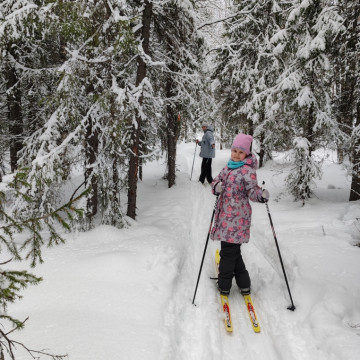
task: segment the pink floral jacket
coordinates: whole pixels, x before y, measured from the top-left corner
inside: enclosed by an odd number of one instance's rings
[[[251,217],[252,211],[249,199],[257,203],[261,198],[262,190],[257,183],[257,178],[256,174],[257,162],[256,156],[250,153],[244,160],[245,164],[241,167],[236,169],[231,169],[226,166],[221,171],[217,177],[213,181],[211,185],[213,194],[215,194],[215,186],[219,181],[222,182],[222,191],[219,197],[215,213],[214,225],[211,231],[211,239],[227,242],[240,244],[249,242],[250,234]]]

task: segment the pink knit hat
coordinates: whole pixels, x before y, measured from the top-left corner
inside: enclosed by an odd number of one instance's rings
[[[237,148],[243,151],[248,155],[250,153],[250,149],[253,138],[252,136],[240,133],[235,138],[231,147],[231,149]]]

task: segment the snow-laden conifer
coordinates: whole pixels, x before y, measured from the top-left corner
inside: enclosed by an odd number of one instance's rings
[[[313,171],[315,161],[312,157],[312,152],[320,146],[325,146],[335,142],[340,134],[337,122],[332,112],[331,93],[331,70],[329,56],[329,49],[331,37],[335,34],[342,21],[336,9],[325,2],[312,1],[295,2],[285,9],[286,21],[283,29],[271,39],[276,48],[280,47],[282,51],[277,51],[276,55],[284,64],[283,70],[271,91],[272,95],[279,107],[282,119],[286,127],[287,138],[295,141],[300,130],[302,138],[307,139],[307,147],[301,146],[301,152],[308,151],[308,161],[300,162],[294,159],[295,169],[289,176],[290,191],[295,194],[297,199],[303,199],[311,196],[311,184],[312,178],[320,173]],[[294,176],[299,180],[297,182],[292,180]]]
[[[167,176],[169,188],[175,184],[176,160],[176,146],[178,138],[182,136],[190,137],[197,125],[203,121],[212,122],[209,117],[210,111],[206,106],[202,106],[207,100],[208,82],[204,76],[204,40],[196,28],[197,19],[195,2],[191,1],[180,1],[175,0],[165,3],[156,3],[154,7],[154,40],[157,46],[154,50],[154,59],[163,66],[151,69],[152,75],[156,81],[156,85],[164,101],[163,114],[164,120],[160,126],[160,130],[163,134],[167,157],[168,172]]]
[[[127,74],[125,64],[129,62],[135,51],[133,35],[131,31],[125,3],[116,1],[98,2],[59,2],[52,8],[52,19],[60,34],[60,50],[64,52],[64,61],[56,68],[59,81],[55,92],[47,98],[48,107],[54,110],[41,128],[31,134],[23,151],[21,165],[29,169],[28,181],[31,185],[31,192],[38,200],[35,211],[41,213],[49,211],[49,207],[54,207],[62,197],[70,195],[60,192],[64,183],[75,176],[77,180],[74,184],[74,189],[78,187],[92,188],[86,200],[86,227],[91,226],[94,216],[99,212],[100,222],[103,214],[109,214],[109,206],[114,217],[111,221],[107,215],[103,220],[119,226],[123,225],[119,196],[115,198],[109,188],[118,188],[121,184],[121,162],[118,160],[125,148],[124,143],[125,131],[126,113],[123,104],[130,97],[125,94],[132,92],[127,83],[131,70]],[[121,87],[124,96],[119,96]],[[117,164],[107,168],[109,163]],[[113,146],[119,146],[115,152]],[[103,207],[97,205],[99,200]]]
[[[272,46],[270,39],[279,27],[278,3],[271,1],[258,2],[249,0],[250,1],[235,1],[227,20],[224,25],[225,31],[223,45],[218,47],[217,64],[214,75],[218,82],[216,89],[216,97],[223,120],[223,127],[230,129],[229,138],[239,131],[244,131],[253,134],[264,142],[265,127],[261,127],[265,119],[265,113],[266,89],[272,85],[278,74],[279,65],[272,53]]]

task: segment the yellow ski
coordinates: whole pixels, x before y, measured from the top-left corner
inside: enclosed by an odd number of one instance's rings
[[[232,332],[232,323],[230,309],[228,300],[228,296],[220,294],[221,301],[223,312],[224,310],[225,318],[225,327],[227,332]],[[217,275],[218,275],[220,258],[219,250],[217,248],[215,256],[215,262]]]
[[[250,295],[243,295],[248,312],[253,329],[256,333],[259,333],[260,331],[260,326],[256,316],[255,310],[253,305],[252,300]]]
[[[258,333],[261,331],[259,323],[257,318],[252,300],[250,295],[243,295],[246,306],[250,319],[254,332]],[[220,294],[222,306],[223,310],[225,314],[225,327],[228,332],[232,332],[232,323],[230,309],[228,300],[228,296]],[[220,255],[218,248],[216,251],[215,257],[216,271],[218,276],[219,271]]]
[[[231,332],[232,332],[232,322],[231,318],[230,309],[228,301],[228,297],[225,295],[220,294],[222,306],[225,316],[225,325],[226,331]]]

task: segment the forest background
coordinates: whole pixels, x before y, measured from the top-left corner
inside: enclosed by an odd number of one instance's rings
[[[360,4],[356,1],[294,0],[287,1],[221,0],[2,0],[0,8],[0,245],[11,253],[14,260],[30,259],[33,266],[42,261],[41,246],[63,243],[57,223],[67,230],[88,230],[100,224],[112,225],[120,228],[129,225],[128,219],[136,219],[138,181],[142,179],[142,165],[166,153],[164,175],[170,188],[176,184],[176,144],[180,141],[193,141],[203,121],[214,125],[219,148],[228,147],[236,132],[253,134],[261,168],[271,157],[273,152],[286,152],[293,162],[293,169],[286,178],[287,190],[305,206],[311,196],[314,180],[322,175],[321,162],[312,153],[319,148],[336,149],[339,163],[343,164],[352,180],[349,201],[360,200],[360,73],[359,69],[360,33]],[[8,259],[2,259],[0,285],[1,319],[10,321],[10,325],[1,328],[1,354],[13,345],[8,327],[21,328],[24,324],[6,313],[6,305],[20,297],[20,289],[41,279],[27,272],[15,272],[3,268]],[[16,234],[25,231],[29,236],[20,246],[15,240]],[[64,189],[70,186],[73,194],[66,198]]]

